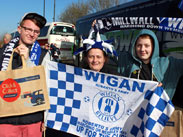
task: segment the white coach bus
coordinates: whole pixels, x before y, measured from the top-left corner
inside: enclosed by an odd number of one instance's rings
[[[40,34],[38,38],[38,41],[41,46],[44,46],[46,44],[50,45],[52,44],[56,45],[56,47],[60,49],[59,61],[60,60],[62,62],[73,61],[73,55],[72,57],[73,49],[74,45],[75,47],[76,35],[75,26],[73,24],[62,22],[53,22],[51,23],[47,23],[41,30]]]

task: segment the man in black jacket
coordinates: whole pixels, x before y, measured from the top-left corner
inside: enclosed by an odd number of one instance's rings
[[[36,41],[40,33],[40,29],[43,28],[46,23],[46,19],[40,15],[36,13],[26,13],[22,18],[20,24],[21,25],[17,28],[20,35],[20,36],[15,38],[11,40],[4,51],[2,59],[0,61],[0,69],[1,71],[6,70],[9,63],[10,57],[12,53],[13,53],[13,56],[12,68],[15,69],[22,66],[22,61],[21,63],[20,55],[23,55],[25,59],[28,66],[33,66],[41,64],[45,54],[45,51],[41,49],[39,45],[37,45]],[[17,116],[13,116],[0,118],[0,137],[42,137],[42,130],[41,130],[43,123],[43,116],[44,112],[43,111],[39,112]],[[31,56],[36,54],[36,58],[32,58]],[[15,50],[14,54],[13,49],[15,49]]]

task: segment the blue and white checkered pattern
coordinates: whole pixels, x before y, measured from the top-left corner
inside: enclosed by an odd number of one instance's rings
[[[80,100],[77,98],[75,98],[75,94],[80,94],[82,91],[82,85],[77,83],[77,81],[75,81],[75,76],[78,75],[82,75],[82,70],[79,68],[71,69],[67,69],[67,65],[61,64],[57,64],[57,65],[56,69],[54,65],[53,65],[49,72],[48,71],[49,75],[50,84],[48,85],[49,89],[50,109],[49,111],[48,109],[49,115],[47,116],[47,120],[46,122],[48,127],[53,128],[58,130],[67,131],[69,127],[69,126],[76,125],[77,121],[77,117],[73,116],[72,113],[80,108]]]
[[[85,80],[95,73],[79,68],[70,66],[63,64],[49,61],[46,65],[47,69],[47,84],[49,93],[50,105],[51,107],[47,114],[45,123],[47,127],[63,131],[84,137],[88,136],[85,126],[91,129],[93,128],[92,132],[96,132],[97,136],[95,137],[100,137],[99,133],[104,135],[102,130],[97,133],[95,129],[92,125],[100,125],[104,127],[103,129],[109,129],[108,132],[112,129],[116,129],[117,126],[119,129],[123,129],[123,132],[117,129],[114,133],[112,132],[109,136],[117,135],[127,137],[159,137],[166,123],[173,112],[174,111],[174,107],[165,91],[161,87],[157,87],[157,82],[142,81],[147,85],[144,87],[147,89],[142,92],[134,91],[129,90],[128,95],[127,92],[117,92],[113,90],[114,95],[118,95],[125,101],[118,102],[118,105],[125,106],[120,108],[121,111],[116,111],[120,117],[118,121],[112,122],[103,121],[98,118],[94,112],[95,107],[91,106],[98,106],[99,101],[101,104],[101,100],[97,95],[102,91],[111,91],[109,90],[103,89],[98,86],[96,88],[96,80]],[[86,125],[82,127],[81,121],[88,121],[95,124],[92,124]],[[114,76],[115,80],[121,81],[124,77]],[[125,78],[124,81],[129,81],[130,85],[135,80]],[[83,132],[81,131],[77,131],[77,127],[80,126],[83,128]],[[139,80],[138,80],[134,83],[143,83]],[[102,77],[106,76],[105,78],[107,79],[107,74],[103,74]],[[102,81],[101,79],[97,81]],[[106,83],[106,87],[108,86]],[[122,91],[119,87],[120,91]]]
[[[169,99],[169,98],[166,93],[165,95],[163,89],[159,87],[157,87],[155,91],[147,91],[145,97],[146,101],[147,99],[147,104],[140,108],[137,119],[136,120],[136,124],[134,124],[130,132],[130,133],[136,137],[144,137],[142,136],[149,137],[159,137],[161,132],[169,119],[174,110],[174,107],[172,103]]]

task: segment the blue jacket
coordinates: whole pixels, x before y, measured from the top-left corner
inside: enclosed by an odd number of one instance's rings
[[[123,75],[121,76],[131,77],[132,72],[133,72],[140,69],[142,62],[136,57],[135,50],[135,43],[138,37],[143,34],[147,34],[151,36],[154,40],[154,48],[151,60],[152,69],[152,73],[156,78],[157,80],[163,84],[162,88],[163,87],[171,99],[173,98],[176,88],[178,81],[180,77],[183,73],[183,60],[174,58],[169,56],[170,57],[160,57],[159,54],[159,43],[157,38],[154,32],[150,30],[144,29],[140,31],[139,32],[133,42],[130,53],[128,52],[121,52],[119,56],[119,58],[118,71]]]

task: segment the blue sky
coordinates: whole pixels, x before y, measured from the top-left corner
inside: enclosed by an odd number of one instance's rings
[[[0,36],[4,33],[8,32],[9,33],[16,29],[19,22],[24,14],[28,12],[35,12],[40,14],[43,15],[44,0],[1,0],[0,5],[0,17],[1,21],[0,26]],[[76,2],[79,0],[55,0],[55,6],[56,4],[55,13],[55,20],[58,21],[59,16],[61,12],[63,12],[72,2]],[[54,0],[45,0],[45,16],[48,22],[52,22],[53,21],[54,9]]]

